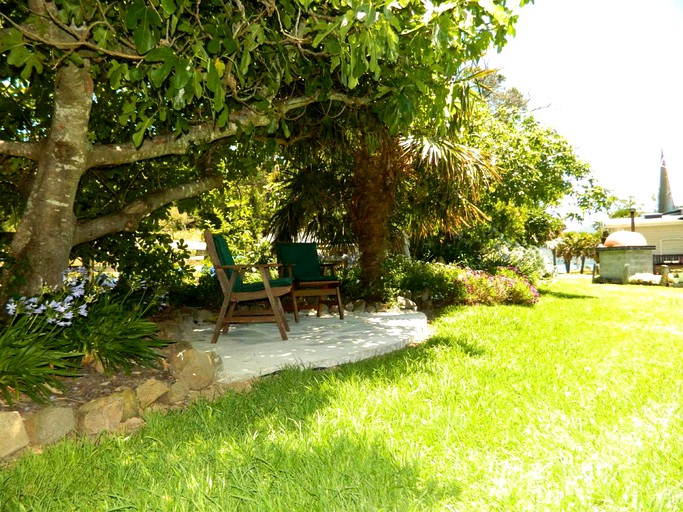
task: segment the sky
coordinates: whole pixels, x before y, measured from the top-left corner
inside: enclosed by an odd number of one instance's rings
[[[501,53],[490,52],[486,60],[489,66],[498,69],[506,78],[506,87],[516,87],[529,101],[528,105],[537,121],[553,128],[573,146],[577,155],[589,164],[598,184],[610,190],[620,199],[634,198],[638,206],[656,212],[656,197],[659,187],[660,155],[663,150],[676,204],[683,205],[683,0],[536,0],[535,4],[520,8],[516,32]]]

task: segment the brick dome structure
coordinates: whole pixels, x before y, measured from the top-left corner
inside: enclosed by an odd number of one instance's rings
[[[615,231],[607,237],[604,243],[604,247],[622,247],[647,246],[648,244],[644,236],[638,232],[626,231]]]

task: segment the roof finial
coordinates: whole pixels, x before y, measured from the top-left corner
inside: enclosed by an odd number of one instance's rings
[[[669,181],[668,174],[664,157],[663,150],[661,150],[660,171],[660,183],[658,199],[658,213],[667,213],[676,209],[672,194],[671,187]]]

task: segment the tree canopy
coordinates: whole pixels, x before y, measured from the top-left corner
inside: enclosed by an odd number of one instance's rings
[[[125,0],[118,2],[58,0],[4,3],[0,10],[0,43],[3,111],[0,155],[4,155],[2,176],[13,183],[18,198],[13,204],[18,221],[9,252],[12,268],[3,278],[26,293],[35,292],[44,284],[56,284],[74,246],[120,231],[134,231],[142,218],[166,204],[221,186],[225,177],[219,164],[222,154],[251,137],[289,139],[314,136],[324,123],[345,111],[365,112],[380,121],[391,134],[407,133],[418,113],[432,119],[435,127],[444,129],[463,104],[455,80],[464,64],[481,56],[490,46],[503,47],[517,19],[504,0],[461,2],[427,2],[412,0],[372,3],[302,0],[275,2],[241,2],[174,0]],[[82,187],[94,182],[111,192],[136,191],[109,203],[109,211],[96,213],[74,207],[85,196]],[[151,174],[150,168],[164,169],[142,187],[137,177]],[[184,155],[182,165],[164,159],[172,155]]]

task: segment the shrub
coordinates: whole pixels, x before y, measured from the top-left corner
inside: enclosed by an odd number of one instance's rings
[[[532,305],[538,302],[539,298],[539,293],[535,286],[528,280],[526,276],[522,274],[514,267],[499,267],[496,271],[497,276],[507,280],[506,295],[504,303],[508,304],[525,305]]]
[[[115,292],[101,297],[90,307],[89,318],[80,320],[64,331],[66,346],[73,350],[77,350],[85,354],[85,362],[99,362],[107,373],[122,369],[129,373],[134,364],[150,368],[155,365],[160,356],[154,349],[168,344],[168,342],[156,339],[157,326],[144,317],[155,303],[151,301],[145,305],[145,296],[136,298],[131,292],[121,296]]]
[[[10,392],[26,394],[37,401],[45,397],[49,386],[55,387],[59,384],[55,377],[62,375],[75,375],[71,369],[78,367],[82,355],[88,360],[100,361],[107,371],[122,369],[129,371],[133,364],[152,366],[160,356],[154,349],[167,343],[155,339],[156,325],[143,318],[155,302],[146,300],[146,295],[131,290],[123,295],[111,291],[116,282],[108,276],[102,274],[92,277],[82,268],[66,273],[61,287],[45,290],[40,296],[11,299],[5,307],[10,319],[4,326],[0,326],[0,390],[7,399]]]
[[[514,267],[496,267],[490,272],[437,263],[408,259],[401,256],[386,259],[384,274],[379,295],[386,303],[394,302],[399,295],[410,296],[419,301],[420,297],[428,298],[436,307],[454,304],[483,304],[487,305],[500,304],[534,305],[538,300],[539,295],[534,285],[520,270]],[[359,267],[352,267],[343,274],[342,294],[350,300],[363,298],[366,291],[362,286]]]
[[[178,285],[173,287],[169,290],[168,299],[169,304],[173,306],[188,306],[198,308],[216,309],[220,307],[223,299],[223,294],[218,280],[215,276],[215,270],[209,263],[202,266],[199,276],[194,279],[189,279]]]
[[[509,267],[498,267],[493,275],[481,270],[466,269],[459,275],[458,282],[464,287],[466,294],[465,304],[482,304],[486,305],[501,304],[532,305],[538,301],[539,295],[535,287],[523,276],[514,269]]]
[[[513,267],[520,275],[524,276],[532,283],[537,283],[543,276],[546,271],[546,260],[541,252],[539,248],[527,248],[520,246],[515,246],[509,247],[502,244],[496,244],[485,251],[482,256],[482,267],[494,275],[497,271],[498,267]]]
[[[54,325],[50,326],[37,315],[22,315],[14,318],[8,325],[0,326],[0,391],[8,404],[13,405],[13,397],[17,399],[22,392],[38,403],[50,397],[51,388],[59,388],[63,387],[57,376],[78,376],[75,372],[80,354],[59,349],[59,334],[61,327]]]

